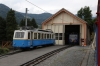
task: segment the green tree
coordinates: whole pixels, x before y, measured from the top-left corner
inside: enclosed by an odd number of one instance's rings
[[[6,21],[7,21],[6,24],[6,30],[7,40],[10,41],[13,39],[14,29],[15,31],[18,27],[17,28],[17,24],[15,16],[15,11],[11,9],[10,10],[7,14]]]
[[[34,28],[38,28],[38,24],[37,26],[36,22],[34,18],[32,20],[28,19],[27,20],[27,26],[33,26]],[[20,26],[25,26],[25,19],[22,19],[20,23]]]
[[[19,24],[19,26],[25,26],[25,21],[26,20],[22,19]]]
[[[83,8],[82,8],[77,12],[77,16],[83,19]]]
[[[27,26],[33,26],[33,24],[32,24],[30,19],[27,19]]]
[[[77,16],[81,18],[86,21],[89,25],[92,24],[92,13],[90,12],[92,12],[88,6],[84,6],[86,7],[80,9],[77,13]]]
[[[88,6],[84,6],[86,7],[80,9],[77,13],[77,16],[81,18],[86,21],[90,28],[91,33],[93,30],[93,25],[94,23],[92,19],[92,13],[90,12],[92,12]]]
[[[95,17],[92,21],[94,24],[96,21],[97,17]]]
[[[38,28],[38,26],[34,18],[31,20],[31,24],[32,23],[34,28]]]
[[[25,19],[22,19],[19,25],[21,26],[25,26]],[[27,26],[32,26],[31,21],[30,19],[27,19]]]
[[[93,18],[92,21],[93,25],[92,25],[95,32],[95,23],[94,25],[95,21],[96,23],[97,17]]]
[[[6,22],[1,16],[0,19],[0,45],[1,43],[1,42],[6,40]]]
[[[84,20],[88,22],[89,26],[90,25],[94,24],[92,22],[92,13],[90,12],[92,12],[89,7],[85,6],[83,10]]]

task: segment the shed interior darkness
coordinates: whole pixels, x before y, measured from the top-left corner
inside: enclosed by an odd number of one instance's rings
[[[80,25],[65,25],[65,45],[79,45],[80,37]],[[76,43],[70,43],[69,40],[69,36],[70,34],[74,34],[78,35],[78,42]]]

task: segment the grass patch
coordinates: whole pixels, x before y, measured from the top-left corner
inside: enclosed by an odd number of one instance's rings
[[[10,50],[7,48],[0,48],[0,55],[5,54],[7,54]]]

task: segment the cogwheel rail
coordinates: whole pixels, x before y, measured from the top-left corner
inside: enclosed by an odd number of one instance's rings
[[[19,66],[34,66],[45,60],[50,57],[66,49],[70,47],[73,47],[71,46],[67,46],[65,47],[64,47],[54,50],[43,55],[36,58],[25,63]]]

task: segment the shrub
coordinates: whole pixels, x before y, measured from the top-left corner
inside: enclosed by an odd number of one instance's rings
[[[9,52],[9,49],[7,48],[0,48],[0,54],[5,54]]]

